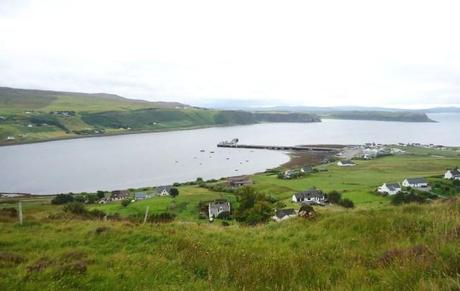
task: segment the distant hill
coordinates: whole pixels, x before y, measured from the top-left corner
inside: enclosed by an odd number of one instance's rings
[[[31,111],[97,111],[120,110],[134,109],[157,108],[174,108],[178,107],[182,108],[190,106],[175,102],[152,102],[141,100],[128,99],[114,94],[100,93],[87,93],[65,92],[42,90],[19,89],[4,87],[0,87],[0,112],[7,111],[11,112],[28,110]]]
[[[354,112],[358,111],[363,112],[412,112],[435,113],[460,113],[460,107],[438,107],[423,109],[404,109],[400,108],[380,107],[351,106],[333,106],[329,107],[307,106],[272,106],[268,107],[254,106],[239,106],[235,104],[227,102],[222,106],[209,106],[216,109],[239,110],[258,111],[281,112],[295,112],[318,113],[343,112]]]
[[[401,111],[394,112],[384,111],[337,111],[335,112],[326,112],[319,114],[323,118],[341,119],[354,120],[364,120],[387,121],[415,122],[436,122],[431,119],[423,112]]]

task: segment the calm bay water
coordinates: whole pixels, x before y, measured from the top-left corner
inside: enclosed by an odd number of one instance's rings
[[[258,172],[287,162],[289,158],[285,153],[275,151],[217,148],[216,143],[238,137],[241,143],[250,144],[285,145],[312,144],[359,144],[367,142],[389,143],[408,142],[430,143],[454,146],[460,146],[460,114],[433,114],[429,116],[439,123],[412,123],[369,121],[325,120],[320,123],[274,123],[168,132],[79,139],[13,146],[0,147],[0,192],[15,192],[43,194],[118,189],[168,184],[193,180],[200,176],[207,179]]]

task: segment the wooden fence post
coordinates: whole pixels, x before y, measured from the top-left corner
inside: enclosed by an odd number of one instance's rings
[[[21,226],[23,223],[23,218],[22,207],[22,203],[20,200],[18,203],[18,210],[19,222]]]
[[[149,208],[149,206],[147,206],[146,209],[143,223],[145,224],[147,220],[148,216]]]

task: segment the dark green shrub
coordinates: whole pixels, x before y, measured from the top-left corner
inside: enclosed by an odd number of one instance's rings
[[[337,191],[333,190],[335,191],[328,192],[326,196],[328,200],[329,203],[338,204],[341,200],[341,193]]]
[[[344,198],[346,199],[342,199],[339,203],[339,205],[340,205],[346,208],[354,208],[354,204],[350,199]]]
[[[170,192],[170,195],[174,198],[178,196],[179,194],[179,190],[176,188],[171,188],[169,194]]]
[[[127,199],[123,199],[121,202],[121,204],[123,207],[127,207],[131,202],[132,201],[128,198],[125,198]]]
[[[104,218],[106,214],[102,211],[98,209],[94,209],[88,212],[89,217],[93,218],[97,218],[100,219]]]
[[[84,215],[88,212],[87,211],[85,207],[84,204],[77,202],[71,202],[64,206],[63,210],[66,212],[78,215]]]
[[[68,203],[74,201],[74,199],[73,195],[69,194],[57,194],[51,201],[51,203],[55,205],[59,205]]]

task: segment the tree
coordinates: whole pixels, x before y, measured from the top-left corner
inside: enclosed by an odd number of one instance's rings
[[[101,199],[105,197],[105,192],[100,190],[98,190],[96,194],[98,199]]]
[[[170,191],[170,195],[174,198],[178,196],[179,194],[179,190],[176,188],[171,188]]]
[[[338,204],[341,200],[341,193],[337,191],[333,190],[335,191],[332,191],[327,194],[327,198],[329,203]]]
[[[237,194],[239,202],[239,207],[235,213],[235,218],[239,221],[250,225],[254,225],[260,223],[266,222],[272,217],[274,212],[273,205],[265,195],[261,193],[257,193],[252,187],[243,187],[237,191]]]

